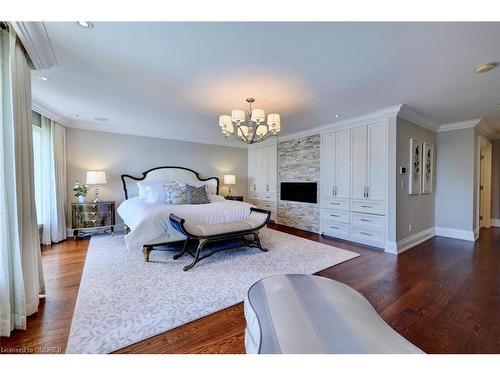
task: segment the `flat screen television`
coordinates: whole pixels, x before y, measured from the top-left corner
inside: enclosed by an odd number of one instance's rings
[[[317,203],[317,182],[281,182],[280,199],[286,201],[290,201],[310,203]]]

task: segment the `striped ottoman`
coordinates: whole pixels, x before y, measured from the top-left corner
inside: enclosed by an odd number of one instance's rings
[[[247,323],[245,334],[246,353],[280,353],[289,354],[312,353],[424,353],[395,331],[380,317],[368,301],[359,293],[345,284],[318,276],[293,274],[272,276],[259,281],[250,288],[244,303],[244,310]]]

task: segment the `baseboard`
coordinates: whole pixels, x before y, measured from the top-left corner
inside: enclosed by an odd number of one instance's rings
[[[396,242],[392,241],[387,241],[386,244],[385,251],[392,254],[399,254],[410,249],[419,244],[435,236],[435,228],[431,227],[408,237],[403,239]]]
[[[477,237],[475,233],[472,229],[471,231],[457,229],[440,227],[436,227],[435,232],[436,236],[440,236],[458,239],[470,241],[474,242]]]
[[[500,227],[500,219],[496,218],[491,218],[490,221],[490,225],[496,227]]]

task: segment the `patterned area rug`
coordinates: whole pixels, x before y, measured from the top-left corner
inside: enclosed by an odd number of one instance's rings
[[[99,235],[93,236],[90,242],[67,346],[66,353],[108,353],[156,335],[243,301],[247,291],[252,284],[264,277],[276,274],[293,273],[312,274],[360,255],[353,252],[311,241],[270,229],[265,227],[260,234],[263,246],[268,248],[269,252],[265,253],[253,248],[223,251],[203,260],[187,273],[181,269],[193,259],[188,255],[174,262],[171,251],[152,251],[149,264],[144,262],[142,253],[127,251],[123,236]]]

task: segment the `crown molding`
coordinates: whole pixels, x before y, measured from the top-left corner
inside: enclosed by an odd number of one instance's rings
[[[473,119],[469,120],[450,123],[443,124],[438,127],[437,131],[438,133],[443,132],[457,130],[470,128],[474,128],[481,121],[480,117],[479,119]]]
[[[317,134],[320,134],[326,131],[333,130],[338,130],[350,127],[354,124],[361,126],[377,120],[384,119],[397,116],[403,104],[388,107],[365,114],[346,119],[340,120],[333,123],[330,123],[302,131],[295,132],[288,134],[278,136],[278,142],[301,138]]]
[[[32,109],[37,112],[46,117],[49,118],[62,125],[68,127],[72,125],[72,120],[67,117],[63,114],[48,105],[35,96],[32,96]]]
[[[434,132],[438,131],[439,124],[435,121],[419,113],[406,105],[403,104],[400,109],[398,116],[408,121]]]
[[[37,70],[49,69],[50,68],[58,65],[56,57],[43,22],[11,22],[12,25],[16,33],[27,52],[33,64]]]

